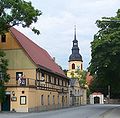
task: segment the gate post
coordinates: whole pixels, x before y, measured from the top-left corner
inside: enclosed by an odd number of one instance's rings
[[[0,104],[0,112],[1,110],[1,102]]]

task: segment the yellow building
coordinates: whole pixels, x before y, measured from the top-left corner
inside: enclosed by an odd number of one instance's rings
[[[75,106],[77,105],[86,104],[87,100],[86,97],[87,99],[87,89],[85,87],[81,87],[78,78],[74,78],[78,76],[78,73],[76,73],[77,70],[82,71],[83,71],[83,62],[81,54],[79,53],[78,40],[76,38],[76,28],[75,26],[74,33],[74,38],[73,42],[72,53],[69,58],[69,68],[67,72],[67,77],[69,77],[70,78],[69,83],[69,104],[71,105],[75,105]]]
[[[46,50],[45,50],[34,43],[24,35],[20,32],[15,29],[16,28],[11,28],[9,32],[4,35],[0,36],[0,48],[6,53],[6,57],[9,61],[8,70],[9,75],[10,73],[10,78],[9,82],[4,85],[7,87],[6,94],[6,98],[5,102],[1,103],[1,111],[9,111],[24,112],[39,111],[58,108],[68,106],[68,79],[65,75],[64,73],[51,57]]]

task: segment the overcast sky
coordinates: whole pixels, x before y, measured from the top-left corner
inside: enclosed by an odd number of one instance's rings
[[[25,0],[27,1],[31,1],[34,7],[41,10],[43,13],[41,17],[40,15],[38,22],[35,24],[36,28],[40,30],[41,34],[38,36],[28,29],[24,29],[20,27],[17,27],[17,29],[24,33],[24,34],[36,43],[41,47],[48,51],[48,52],[51,56],[56,58],[56,62],[64,69],[68,69],[68,60],[71,53],[72,44],[74,32],[74,25],[76,25],[77,35],[77,39],[79,44],[80,52],[83,58],[84,70],[88,67],[91,58],[90,56],[91,54],[90,43],[93,39],[94,34],[98,31],[97,27],[95,24],[96,20],[97,20],[104,16],[108,17],[111,16],[115,16],[117,11],[120,7],[120,0]]]

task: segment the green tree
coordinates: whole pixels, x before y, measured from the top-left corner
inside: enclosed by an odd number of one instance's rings
[[[84,87],[85,87],[87,83],[86,84],[86,79],[87,71],[83,70],[82,71],[78,69],[79,70],[74,71],[76,72],[71,72],[71,74],[72,78],[80,80],[79,81],[81,86]]]
[[[97,20],[96,23],[99,30],[94,36],[94,38],[93,42],[91,42],[92,53],[91,55],[92,59],[91,59],[89,68],[88,68],[90,72],[94,78],[93,85],[92,83],[91,90],[94,91],[99,91],[107,95],[107,88],[109,84],[111,87],[111,98],[120,97],[120,63],[119,65],[120,61],[120,8],[117,12],[117,15],[114,17],[103,17],[102,20]]]
[[[5,88],[4,84],[9,81],[10,77],[8,73],[7,75],[7,71],[8,61],[9,60],[5,59],[5,53],[1,51],[0,52],[0,102],[2,102],[4,100],[6,87]]]
[[[9,31],[10,28],[16,25],[22,25],[23,28],[27,27],[31,29],[34,33],[39,34],[40,34],[40,31],[35,28],[36,27],[31,27],[32,24],[37,22],[38,18],[42,13],[40,10],[36,9],[33,7],[31,2],[27,2],[23,0],[0,0],[0,34],[3,34]],[[0,51],[0,101],[2,101],[4,100],[6,87],[4,86],[6,82],[8,82],[10,78],[8,74],[7,73],[7,68],[8,62],[5,58],[5,53],[2,51]]]
[[[0,34],[6,33],[9,29],[9,28],[14,26],[16,25],[20,25],[21,23],[22,27],[26,27],[33,29],[31,30],[34,32],[38,34],[40,34],[39,30],[35,29],[35,27],[30,28],[32,27],[31,26],[32,23],[36,23],[38,19],[38,15],[39,16],[43,13],[40,10],[36,9],[33,7],[31,2],[27,2],[23,0],[0,0]]]

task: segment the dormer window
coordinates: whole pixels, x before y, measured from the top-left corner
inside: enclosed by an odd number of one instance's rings
[[[6,42],[6,35],[1,35],[1,42],[4,43]]]

